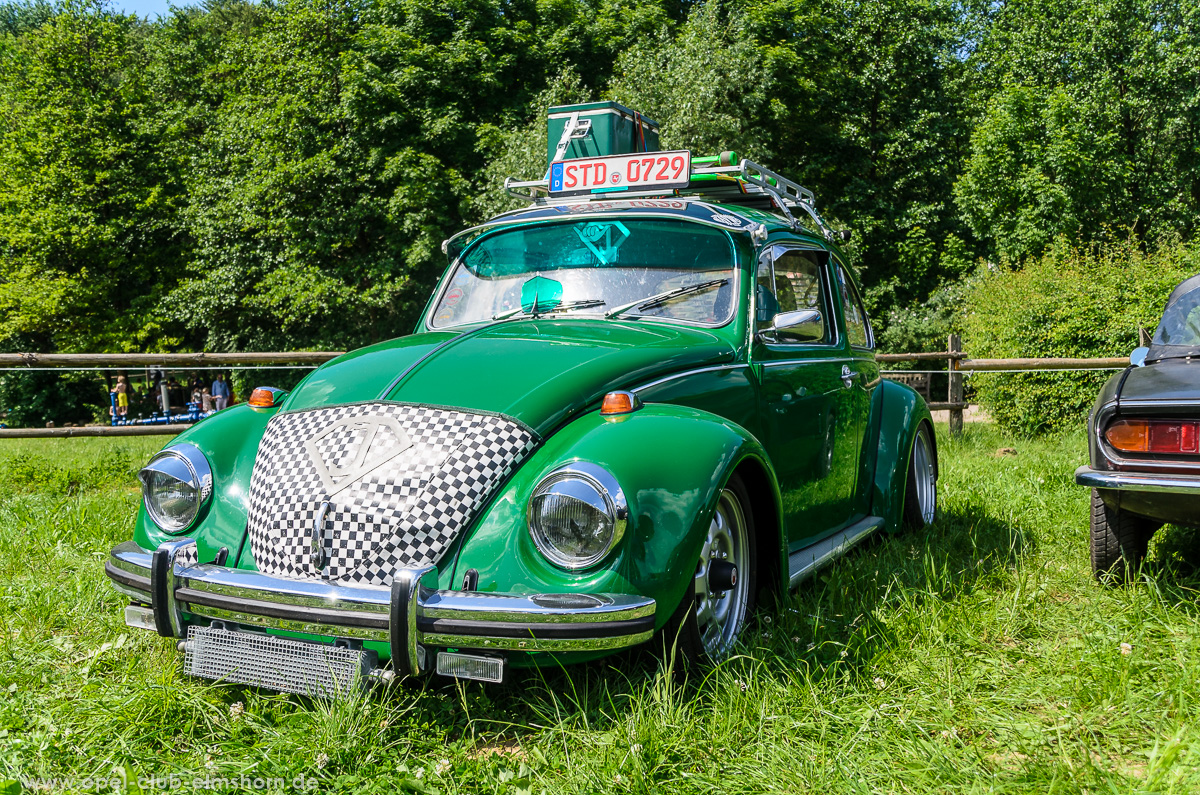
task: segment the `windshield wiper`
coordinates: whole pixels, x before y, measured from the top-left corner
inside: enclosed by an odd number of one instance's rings
[[[675,298],[714,287],[725,285],[729,282],[728,278],[724,277],[681,287],[660,293],[650,297],[637,300],[614,308],[605,313],[605,318],[611,318],[616,317],[630,309],[636,308],[640,311],[660,306]]]
[[[531,316],[538,316],[558,312],[570,311],[576,309],[588,308],[605,305],[606,301],[595,299],[585,299],[560,304],[544,311],[536,312],[527,312],[521,307],[494,315],[492,321],[507,319],[515,316],[523,312]]]

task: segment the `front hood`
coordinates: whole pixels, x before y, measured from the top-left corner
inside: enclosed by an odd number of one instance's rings
[[[283,410],[292,411],[382,399],[496,413],[516,418],[543,436],[612,389],[630,387],[655,376],[690,367],[733,360],[735,353],[732,346],[712,331],[664,323],[576,318],[543,318],[501,322],[469,331],[421,333],[360,350],[330,362],[308,377],[285,401]],[[409,367],[410,371],[396,387],[388,389]]]
[[[1200,404],[1200,361],[1190,360],[1164,360],[1151,364],[1132,368],[1122,386],[1119,398],[1120,402],[1131,401],[1195,401]]]

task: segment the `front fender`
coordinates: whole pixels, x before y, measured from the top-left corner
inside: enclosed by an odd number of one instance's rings
[[[222,546],[230,551],[229,565],[235,565],[236,557],[245,535],[251,474],[259,443],[267,423],[277,410],[270,408],[256,408],[241,404],[221,411],[203,420],[172,439],[165,448],[185,442],[195,445],[202,451],[208,460],[213,472],[213,494],[209,505],[192,531],[177,535],[168,534],[156,526],[148,517],[144,504],[139,509],[133,539],[141,548],[151,550],[165,542],[186,536],[196,539],[198,557],[201,562],[211,562]]]
[[[469,568],[479,572],[479,591],[536,592],[606,592],[639,594],[656,599],[656,628],[662,628],[691,584],[702,541],[722,488],[739,465],[752,461],[771,478],[769,486],[776,500],[778,493],[765,452],[750,433],[727,420],[699,409],[652,403],[631,414],[606,418],[591,412],[566,426],[545,442],[515,474],[476,523],[460,547],[453,577],[458,585]],[[527,527],[526,509],[533,490],[544,477],[559,467],[575,461],[588,461],[607,469],[618,481],[630,508],[625,536],[606,560],[586,572],[567,572],[548,562],[535,547]],[[769,529],[783,554],[782,536],[777,526]]]
[[[881,385],[882,392],[878,447],[872,497],[872,514],[884,518],[887,532],[896,532],[902,528],[904,502],[913,442],[920,422],[930,423],[936,474],[937,468],[936,438],[932,433],[932,416],[922,396],[908,386],[885,379]]]

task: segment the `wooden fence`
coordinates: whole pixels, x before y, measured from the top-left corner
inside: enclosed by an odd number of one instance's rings
[[[342,352],[309,351],[301,352],[114,354],[57,354],[23,353],[0,354],[0,369],[68,369],[91,368],[102,369],[147,368],[174,370],[198,368],[281,365],[314,366],[340,356]],[[948,380],[946,401],[935,401],[927,394],[930,410],[948,410],[950,431],[954,436],[962,432],[963,412],[970,404],[964,399],[963,372],[1033,372],[1058,370],[1120,369],[1129,365],[1128,357],[1095,358],[1091,359],[1059,358],[973,359],[962,351],[959,335],[950,335],[946,351],[875,355],[879,364],[946,361]],[[177,434],[188,425],[140,425],[13,429],[0,428],[0,438],[17,438]],[[904,371],[885,372],[884,377],[912,383],[913,379]]]

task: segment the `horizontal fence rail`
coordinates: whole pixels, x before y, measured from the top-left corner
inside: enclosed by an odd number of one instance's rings
[[[298,352],[188,353],[51,353],[0,353],[0,369],[96,369],[149,368],[166,370],[207,369],[226,367],[315,366],[342,355],[341,351],[302,351]],[[956,435],[962,431],[963,411],[971,405],[963,395],[963,373],[984,372],[1006,373],[1122,369],[1130,364],[1128,357],[974,359],[962,350],[958,335],[950,335],[946,351],[877,354],[876,359],[880,364],[893,363],[946,361],[947,370],[901,370],[885,372],[883,376],[904,382],[922,376],[927,379],[934,373],[946,373],[950,379],[946,401],[934,401],[928,391],[928,381],[923,382],[930,411],[949,411],[950,432]],[[174,435],[191,426],[184,424],[133,425],[0,429],[0,438],[29,438]]]
[[[165,435],[175,435],[192,426],[188,424],[166,424],[160,425],[87,426],[43,428],[0,428],[0,438],[58,438],[81,437],[119,437]]]
[[[127,367],[145,367],[171,369],[186,369],[193,366],[282,365],[305,365],[322,364],[340,355],[344,352],[311,351],[307,352],[182,353],[138,354],[134,353],[98,354],[87,353],[73,354],[12,353],[0,355],[0,368],[42,367],[65,368],[93,366],[116,368]]]

